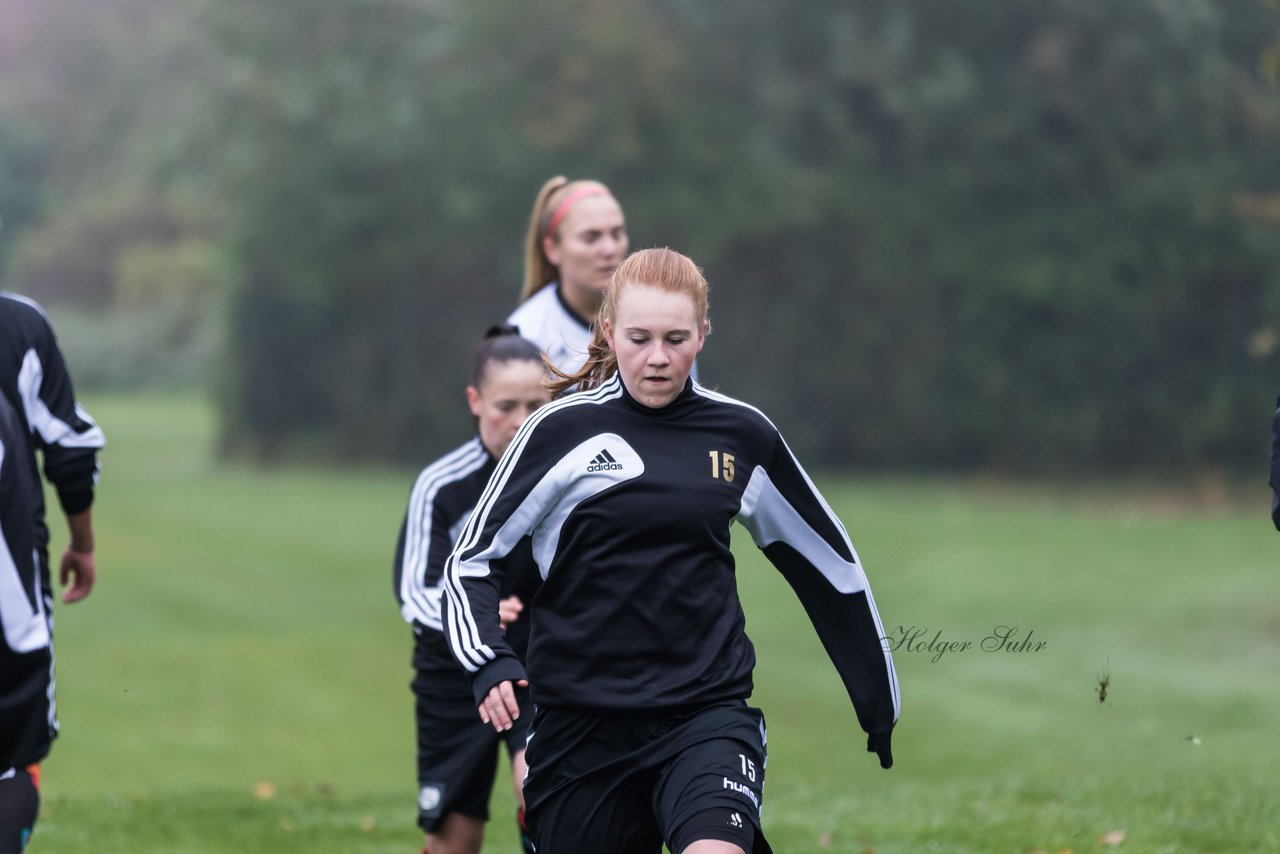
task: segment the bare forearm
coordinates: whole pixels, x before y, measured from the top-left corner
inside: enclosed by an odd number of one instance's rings
[[[78,513],[66,516],[70,538],[68,547],[73,551],[84,553],[94,552],[95,543],[92,520],[92,508],[90,507]]]

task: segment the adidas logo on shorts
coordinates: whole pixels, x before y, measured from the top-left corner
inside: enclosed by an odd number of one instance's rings
[[[623,465],[620,463],[605,449],[595,456],[585,470],[589,472],[614,471],[623,469]]]

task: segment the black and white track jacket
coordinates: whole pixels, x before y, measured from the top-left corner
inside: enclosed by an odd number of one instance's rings
[[[35,451],[41,451],[45,475],[56,491],[63,510],[69,515],[81,512],[92,505],[99,469],[97,454],[106,442],[101,429],[77,403],[69,374],[52,329],[41,308],[34,302],[10,293],[0,293],[0,391],[17,411],[20,421],[26,426],[24,451],[35,471]],[[37,548],[47,547],[48,532],[45,526],[43,492],[38,487],[35,494],[37,518]]]
[[[4,633],[0,641],[0,670],[6,678],[0,684],[0,699],[12,702],[11,692],[19,689],[17,673],[27,670],[16,659],[4,654],[8,652],[22,654],[44,649],[50,646],[50,628],[43,598],[39,567],[34,559],[35,537],[33,496],[36,488],[26,449],[25,430],[14,407],[0,394],[0,625]],[[0,757],[0,772],[8,767],[9,756]],[[6,733],[1,741],[9,745],[11,733]]]
[[[468,519],[497,463],[484,447],[478,436],[423,469],[414,483],[397,544],[393,573],[393,588],[404,619],[419,632],[426,630],[438,635],[442,632],[441,607],[443,568],[457,538]],[[518,619],[506,627],[506,640],[519,656],[523,654],[528,635],[528,606],[541,581],[532,560],[527,539],[509,554],[503,565],[503,597],[516,594],[527,608]],[[457,668],[441,637],[439,645],[427,644],[427,652],[433,659],[427,665]]]
[[[682,708],[751,695],[754,657],[736,587],[729,526],[737,518],[796,591],[849,693],[863,729],[874,734],[892,729],[900,708],[897,679],[866,577],[843,527],[795,459],[774,425],[758,410],[692,383],[664,409],[650,409],[632,399],[617,376],[595,390],[566,397],[533,413],[501,459],[450,558],[446,576],[446,625],[453,654],[470,674],[478,703],[498,681],[526,678],[526,671],[504,640],[496,615],[501,572],[495,562],[528,536],[544,583],[534,600],[527,675],[535,704],[602,712],[631,712]]]

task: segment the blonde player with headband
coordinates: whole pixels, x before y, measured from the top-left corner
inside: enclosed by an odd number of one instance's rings
[[[590,180],[570,180],[560,175],[545,182],[536,197],[526,237],[524,281],[520,305],[507,320],[520,328],[522,335],[537,344],[552,364],[565,371],[574,372],[583,364],[592,335],[591,324],[597,313],[611,275],[627,254],[629,242],[623,210],[608,188],[601,182]]]
[[[539,346],[552,367],[567,374],[574,374],[585,364],[593,333],[592,324],[598,313],[611,277],[628,252],[629,240],[622,208],[606,185],[596,180],[571,180],[558,175],[544,183],[535,200],[526,237],[524,275],[521,304],[507,320],[520,329],[521,335]],[[691,370],[694,381],[700,380],[696,363]]]

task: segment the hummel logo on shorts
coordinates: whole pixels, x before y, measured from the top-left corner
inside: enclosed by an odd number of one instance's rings
[[[623,465],[617,462],[606,448],[594,457],[586,470],[590,472],[611,471],[623,469]]]
[[[730,826],[736,828],[741,828],[745,825],[739,812],[732,812],[727,823]]]

